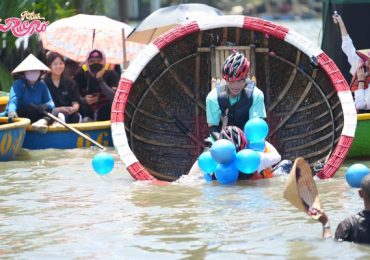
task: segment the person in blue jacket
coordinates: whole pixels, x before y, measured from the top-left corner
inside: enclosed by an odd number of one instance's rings
[[[40,132],[45,133],[47,132],[50,119],[45,112],[51,112],[55,107],[55,106],[47,86],[40,78],[42,71],[49,71],[49,68],[34,56],[31,53],[27,58],[18,65],[12,72],[15,79],[10,90],[9,101],[2,115],[8,117],[8,121],[12,122],[15,118],[20,117],[29,118],[32,124],[32,128]]]

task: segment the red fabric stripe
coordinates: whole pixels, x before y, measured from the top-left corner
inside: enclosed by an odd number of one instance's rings
[[[125,108],[130,91],[133,85],[133,81],[123,78],[122,78],[119,83],[118,89],[117,90],[112,104],[111,115],[111,122],[113,123],[124,122],[124,114]]]
[[[284,27],[262,19],[253,17],[246,16],[244,19],[243,28],[248,29],[254,30],[271,35],[281,40],[284,40],[289,30],[289,29]]]
[[[331,81],[337,92],[349,90],[349,86],[347,82],[342,74],[334,62],[330,58],[327,54],[323,53],[322,53],[316,58],[318,58],[318,62],[320,66],[327,74],[331,80]]]
[[[196,21],[188,24],[176,27],[168,32],[157,38],[153,43],[156,47],[160,50],[166,47],[166,46],[174,41],[179,39],[187,35],[191,34],[195,32],[200,31],[199,26]]]
[[[321,171],[316,174],[320,179],[325,179],[333,177],[339,168],[340,168],[348,153],[353,141],[353,137],[345,136],[341,136],[337,145],[330,158]]]
[[[135,162],[135,163],[127,167],[127,169],[132,177],[136,180],[144,181],[151,180],[155,180],[157,179],[153,177],[140,163],[141,162]]]

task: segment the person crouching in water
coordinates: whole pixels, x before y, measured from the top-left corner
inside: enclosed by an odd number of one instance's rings
[[[9,101],[3,114],[8,117],[8,121],[12,122],[15,118],[20,117],[29,118],[31,121],[33,129],[40,132],[45,133],[47,132],[50,119],[46,114],[46,112],[51,112],[55,106],[47,86],[40,78],[42,71],[49,71],[49,68],[34,56],[31,53],[27,58],[18,65],[12,72],[14,76],[15,80],[12,85],[10,91]]]
[[[258,152],[260,156],[260,164],[257,170],[252,174],[239,174],[239,180],[255,180],[265,178],[270,178],[274,176],[271,166],[278,164],[281,160],[281,156],[278,152],[273,145],[266,141],[265,142],[265,150],[262,152]],[[219,135],[215,134],[211,134],[213,141],[223,139],[228,140],[234,144],[237,152],[247,147],[247,141],[245,137],[244,132],[239,128],[235,126],[228,126],[223,129]],[[202,172],[198,164],[198,159],[193,165],[188,175],[196,175],[203,176]],[[216,179],[213,173],[211,178]]]

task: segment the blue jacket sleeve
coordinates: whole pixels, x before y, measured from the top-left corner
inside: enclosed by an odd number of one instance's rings
[[[19,80],[14,81],[12,86],[11,86],[8,104],[6,109],[7,113],[12,111],[15,112],[16,112],[19,105],[20,99],[22,95],[22,88],[23,88],[25,83],[24,80],[19,79]]]
[[[18,101],[17,96],[14,90],[14,89],[13,85],[10,90],[9,99],[7,107],[7,112],[12,112],[10,111],[16,112],[17,108]]]
[[[55,106],[55,105],[52,98],[49,90],[47,86],[44,82],[39,82],[43,85],[42,88],[42,100],[43,104],[46,104],[48,109],[51,110],[56,107]]]

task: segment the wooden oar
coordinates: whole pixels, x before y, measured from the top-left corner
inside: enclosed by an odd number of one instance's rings
[[[71,126],[64,122],[62,120],[50,113],[45,111],[45,114],[49,117],[56,121],[62,125],[66,127],[74,132],[92,143],[98,147],[103,150],[105,150],[104,146],[103,146],[91,138],[80,131]]]

